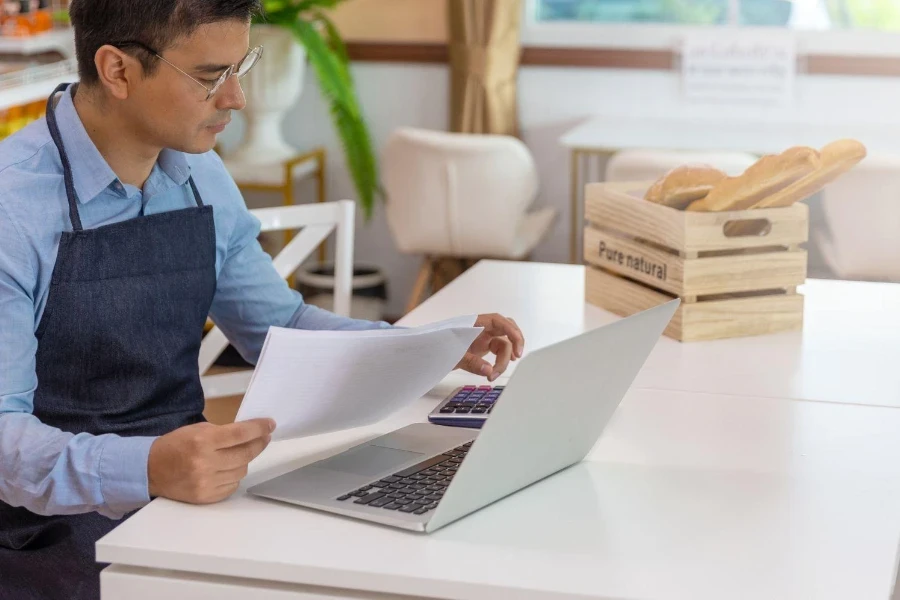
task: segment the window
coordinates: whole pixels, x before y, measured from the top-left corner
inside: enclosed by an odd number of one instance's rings
[[[900,0],[536,0],[536,20],[540,22],[583,22],[608,23],[706,25],[779,26],[802,30],[865,30],[900,31]]]

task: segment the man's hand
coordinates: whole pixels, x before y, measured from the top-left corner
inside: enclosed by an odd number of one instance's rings
[[[477,374],[484,375],[490,381],[496,380],[507,368],[510,360],[515,360],[522,357],[524,350],[524,336],[514,320],[497,314],[479,315],[475,323],[475,327],[484,327],[484,331],[480,334],[469,348],[467,353],[456,367]],[[493,353],[496,357],[496,363],[492,366],[482,358],[489,352]]]
[[[151,497],[158,496],[194,504],[209,504],[225,499],[235,491],[247,473],[247,466],[270,442],[275,425],[271,419],[257,419],[221,426],[205,423],[200,423],[180,428],[155,440],[151,446],[148,464],[149,493]]]

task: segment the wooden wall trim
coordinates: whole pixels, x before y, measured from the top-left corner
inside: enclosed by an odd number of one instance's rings
[[[521,66],[546,66],[643,70],[672,70],[677,64],[677,56],[674,52],[662,50],[642,50],[591,48],[526,47],[521,51]],[[809,55],[799,58],[798,72],[803,74],[822,75],[843,75],[881,77],[900,77],[900,58],[826,55]],[[352,60],[362,62],[385,62],[443,64],[447,63],[449,54],[446,43],[404,43],[350,42],[348,46],[348,52]]]
[[[362,62],[396,62],[419,63],[447,63],[449,59],[449,53],[447,44],[441,43],[388,43],[366,42],[347,42],[347,49],[350,60]]]
[[[672,51],[656,50],[639,50],[596,48],[527,47],[522,49],[521,64],[527,66],[547,66],[626,69],[651,70],[671,70],[675,64],[675,55]]]

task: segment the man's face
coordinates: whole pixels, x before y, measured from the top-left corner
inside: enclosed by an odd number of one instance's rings
[[[210,99],[206,101],[207,91],[196,82],[171,66],[176,66],[211,89],[220,75],[231,65],[239,63],[249,51],[249,23],[232,20],[201,26],[191,35],[180,40],[174,45],[160,53],[171,65],[157,59],[158,65],[153,75],[139,80],[124,105],[132,122],[137,125],[139,135],[154,147],[169,148],[188,153],[205,153],[216,145],[217,135],[222,132],[230,120],[230,111],[243,109],[245,101],[238,79],[232,75]]]

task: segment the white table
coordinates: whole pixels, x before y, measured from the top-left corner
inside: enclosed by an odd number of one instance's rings
[[[837,391],[823,402],[797,400],[819,388],[809,382],[826,374],[802,358],[810,351],[799,335],[743,340],[750,353],[765,357],[787,346],[800,355],[793,368],[768,373],[770,397],[756,397],[745,389],[773,363],[771,357],[717,393],[677,390],[685,378],[661,387],[656,384],[681,368],[704,369],[687,361],[741,353],[740,342],[685,345],[663,338],[588,460],[430,535],[413,534],[249,497],[243,488],[407,423],[423,420],[435,403],[454,386],[477,379],[456,371],[427,396],[377,426],[273,444],[253,465],[242,489],[226,502],[201,508],[158,499],[98,543],[98,560],[114,564],[103,572],[103,598],[290,599],[430,597],[475,599],[588,598],[889,598],[895,583],[900,521],[900,412],[891,406],[860,406],[842,402]],[[498,311],[514,316],[525,331],[529,350],[613,320],[614,316],[583,304],[582,267],[483,262],[419,307],[403,323],[412,325],[466,312]],[[850,355],[841,337],[894,344],[880,353],[897,355],[898,342],[872,325],[900,295],[894,287],[811,282],[807,338],[829,341],[819,350],[836,359]],[[874,389],[885,400],[895,382],[885,375]],[[837,383],[851,396],[856,388],[850,375]],[[722,377],[706,384],[711,390],[729,383]]]
[[[731,151],[746,152],[759,155],[779,153],[792,146],[805,145],[817,148],[837,139],[852,138],[863,142],[871,154],[900,155],[900,125],[879,123],[829,121],[829,123],[763,122],[711,119],[608,117],[595,117],[575,127],[562,136],[559,142],[569,150],[572,171],[571,194],[571,239],[570,260],[574,263],[578,262],[578,241],[583,210],[583,187],[589,181],[603,181],[605,160],[614,152],[630,149],[658,149],[700,151]]]

